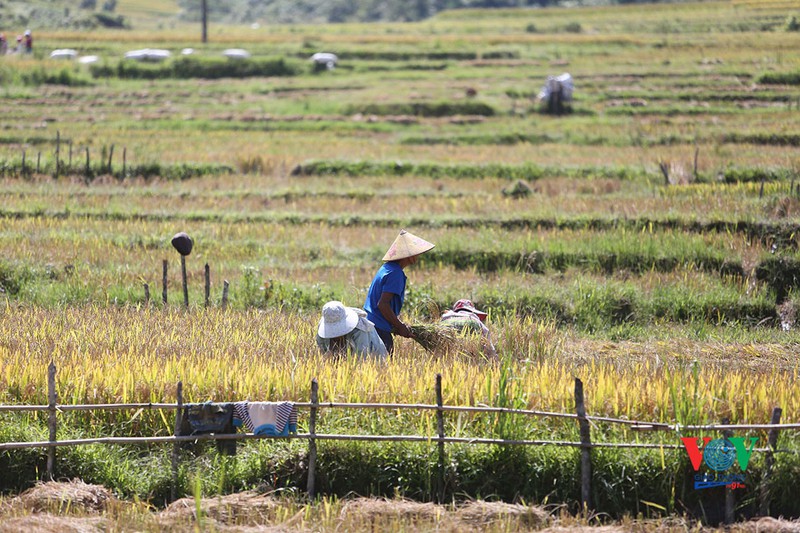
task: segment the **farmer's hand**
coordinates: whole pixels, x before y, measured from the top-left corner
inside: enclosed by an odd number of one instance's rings
[[[406,324],[402,323],[401,322],[400,327],[396,328],[396,329],[395,333],[400,336],[406,338],[413,338],[413,334],[411,330]]]

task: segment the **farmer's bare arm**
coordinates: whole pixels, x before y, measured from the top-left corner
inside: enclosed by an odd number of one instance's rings
[[[399,320],[399,319],[392,309],[391,304],[391,299],[395,296],[393,293],[383,292],[378,303],[378,309],[383,316],[391,325],[394,332],[402,337],[408,338],[413,336],[409,327]]]

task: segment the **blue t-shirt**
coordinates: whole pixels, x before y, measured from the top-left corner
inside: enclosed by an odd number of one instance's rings
[[[390,261],[383,264],[376,274],[370,286],[364,306],[368,320],[374,323],[376,328],[386,331],[392,331],[392,326],[383,316],[378,308],[378,304],[382,293],[386,292],[394,294],[391,300],[391,307],[395,315],[399,315],[403,304],[406,281],[406,275],[398,263],[394,261]]]

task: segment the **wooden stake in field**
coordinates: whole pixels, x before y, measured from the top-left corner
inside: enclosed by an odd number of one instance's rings
[[[575,393],[576,413],[578,417],[581,445],[581,459],[580,463],[581,479],[581,501],[582,511],[585,513],[592,509],[591,496],[591,485],[592,469],[590,452],[591,448],[590,428],[588,419],[586,417],[583,383],[579,378],[575,378]]]
[[[162,262],[162,303],[166,306],[168,299],[168,262],[165,258]]]
[[[205,283],[204,304],[205,308],[209,306],[210,290],[210,268],[207,262],[204,267]]]
[[[191,252],[193,245],[192,239],[184,232],[179,232],[173,236],[171,242],[173,246],[181,254],[182,279],[184,298],[184,303],[187,308],[189,304],[186,265],[186,258]]]
[[[56,409],[57,397],[55,375],[56,377],[56,366],[52,360],[48,367],[48,410],[49,414],[48,418],[49,438],[49,442],[55,443],[57,436],[57,416]],[[51,445],[48,449],[47,467],[47,475],[50,480],[53,480],[55,476],[55,447]]]

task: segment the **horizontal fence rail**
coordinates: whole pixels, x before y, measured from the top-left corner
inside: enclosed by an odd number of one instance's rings
[[[48,368],[48,405],[0,405],[0,412],[48,412],[49,441],[0,443],[0,451],[36,448],[48,448],[47,475],[52,479],[54,475],[56,448],[96,444],[173,444],[172,464],[173,472],[173,500],[177,484],[180,447],[182,443],[202,441],[241,441],[271,439],[282,440],[306,440],[309,444],[308,479],[307,490],[310,496],[314,497],[317,441],[406,442],[437,444],[439,449],[438,497],[441,502],[444,497],[444,448],[446,444],[469,444],[515,446],[557,446],[579,448],[581,458],[581,503],[584,508],[591,509],[591,449],[643,449],[682,450],[684,445],[673,443],[591,442],[589,422],[623,425],[634,431],[647,431],[674,432],[677,436],[698,431],[721,432],[724,438],[731,436],[733,431],[769,431],[768,447],[755,448],[751,451],[766,454],[764,478],[759,495],[761,514],[765,514],[769,506],[770,493],[766,483],[774,464],[774,453],[791,451],[777,448],[778,433],[782,430],[800,430],[800,423],[780,424],[781,408],[775,408],[770,424],[729,424],[724,418],[722,423],[702,425],[642,421],[590,415],[585,413],[582,381],[575,377],[576,413],[567,413],[485,406],[444,406],[441,392],[441,375],[437,373],[435,387],[437,404],[318,402],[318,381],[311,380],[311,402],[293,402],[294,407],[310,410],[308,433],[297,433],[284,436],[260,435],[250,433],[181,435],[180,430],[183,407],[187,406],[182,398],[183,383],[178,382],[176,403],[124,403],[60,405],[56,403],[55,366],[52,362]],[[174,435],[134,437],[103,437],[57,440],[57,414],[74,411],[135,410],[139,412],[147,409],[176,410]],[[581,441],[555,440],[508,439],[444,435],[444,413],[486,413],[562,419],[578,421]],[[434,435],[359,435],[316,433],[319,409],[411,410],[436,411],[438,433]],[[726,488],[726,507],[733,506],[735,501],[731,488]],[[733,517],[733,508],[726,510],[726,516]]]

